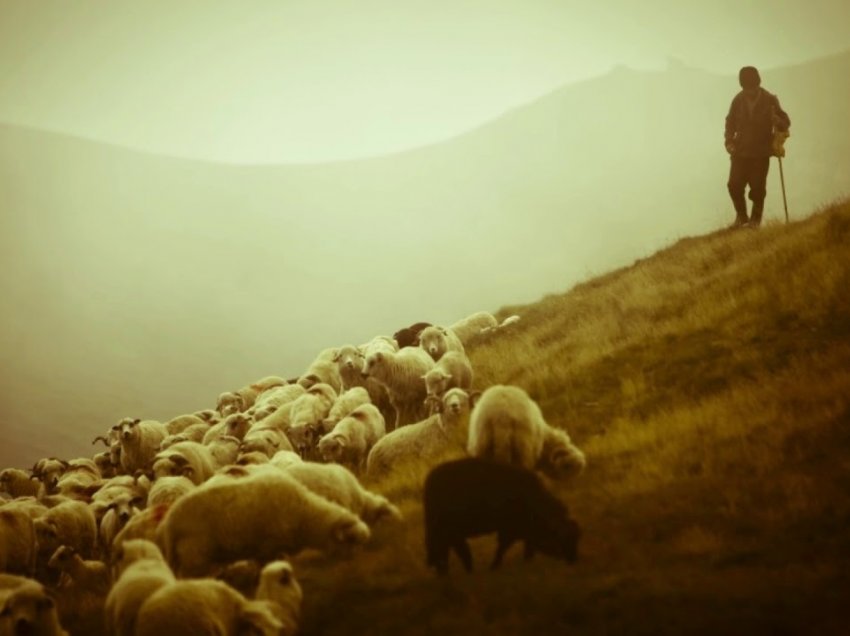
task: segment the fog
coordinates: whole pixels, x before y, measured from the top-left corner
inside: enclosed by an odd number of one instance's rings
[[[222,163],[210,145],[199,143],[187,159],[169,140],[189,145],[201,137],[176,135],[179,122],[199,136],[220,104],[216,97],[201,104],[190,74],[176,91],[196,110],[128,110],[109,88],[137,78],[147,92],[157,83],[138,75],[133,56],[110,58],[88,75],[73,66],[90,55],[83,43],[49,82],[40,73],[47,53],[40,53],[0,80],[5,114],[29,104],[32,122],[8,117],[0,128],[0,298],[0,381],[1,465],[26,466],[45,454],[66,457],[92,453],[90,440],[123,416],[163,419],[214,405],[217,394],[269,374],[298,376],[322,348],[364,341],[421,319],[446,325],[475,311],[520,306],[646,255],[678,238],[718,230],[733,219],[725,188],[728,159],[723,148],[723,119],[737,87],[736,68],[723,72],[681,63],[641,69],[618,66],[540,93],[548,80],[524,85],[516,71],[501,70],[514,95],[485,95],[492,108],[445,112],[442,131],[465,125],[467,131],[440,142],[435,127],[427,135],[403,117],[373,138],[369,132],[333,144],[334,134],[315,137],[314,156],[271,135],[267,138],[302,158],[345,156],[401,146],[417,147],[379,157],[296,165],[234,165],[246,157],[269,158],[245,144]],[[763,70],[763,86],[777,94],[793,120],[785,171],[792,219],[808,214],[818,205],[850,190],[850,137],[846,124],[850,53]],[[784,219],[775,162],[765,212],[768,223]],[[65,33],[58,23],[34,21],[21,3],[2,4],[28,19],[20,24]],[[133,14],[151,29],[139,8],[91,22],[122,27]],[[167,17],[175,38],[185,31],[178,17],[198,17],[187,8]],[[12,86],[28,76],[35,87],[8,101]],[[346,129],[357,130],[363,115],[354,107]],[[221,13],[211,13],[211,32],[221,33]],[[68,99],[43,105],[65,85]],[[145,144],[128,134],[133,124],[147,135]],[[309,121],[289,111],[308,136]],[[115,128],[97,128],[101,118]]]

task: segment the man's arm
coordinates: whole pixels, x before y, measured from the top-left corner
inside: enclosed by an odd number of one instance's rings
[[[787,132],[791,126],[790,118],[786,112],[782,108],[779,102],[778,97],[774,96],[773,119],[773,125],[775,130],[782,132]]]
[[[725,122],[725,145],[727,150],[730,154],[734,152],[734,147],[736,132],[737,132],[736,128],[737,118],[736,114],[738,101],[738,95],[732,100]]]

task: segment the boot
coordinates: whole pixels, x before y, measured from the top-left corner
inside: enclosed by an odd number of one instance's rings
[[[749,221],[749,226],[752,227],[757,228],[761,225],[764,203],[763,199],[762,201],[754,201],[752,208],[751,217]]]
[[[736,213],[736,217],[731,227],[735,228],[743,226],[748,223],[747,208],[744,198],[741,195],[740,199],[733,198],[733,203]]]

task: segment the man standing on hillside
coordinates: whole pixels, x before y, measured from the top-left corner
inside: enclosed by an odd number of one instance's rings
[[[760,75],[754,66],[742,67],[739,73],[739,82],[742,89],[733,99],[725,123],[725,146],[732,160],[727,186],[736,212],[736,218],[732,227],[757,227],[761,224],[766,188],[766,182],[770,159],[773,154],[773,132],[787,133],[790,126],[790,118],[781,108],[778,98],[761,87]],[[749,197],[752,202],[752,215],[748,218],[745,190],[749,184]]]

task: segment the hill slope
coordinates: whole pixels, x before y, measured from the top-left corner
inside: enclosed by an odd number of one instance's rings
[[[306,601],[304,634],[555,634],[841,634],[846,627],[850,547],[850,335],[850,204],[847,200],[798,223],[683,240],[646,259],[530,305],[506,308],[524,316],[512,331],[477,344],[471,351],[478,386],[509,382],[525,387],[540,403],[550,424],[566,427],[588,456],[588,470],[572,484],[556,486],[585,530],[579,563],[574,568],[540,557],[525,564],[514,547],[501,571],[492,574],[484,569],[495,544],[492,537],[475,540],[473,550],[479,571],[469,577],[452,561],[450,580],[439,580],[425,568],[419,486],[423,469],[412,466],[372,485],[400,504],[407,517],[403,528],[382,528],[369,552],[342,563],[306,558],[298,560]]]
[[[520,303],[631,261],[681,236],[701,234],[726,224],[731,216],[725,184],[728,161],[722,146],[722,121],[737,85],[733,79],[680,68],[654,73],[619,69],[603,77],[566,87],[454,140],[392,157],[317,166],[227,166],[165,158],[41,132],[0,126],[0,298],[0,344],[3,348],[0,429],[27,430],[27,446],[0,448],[0,461],[28,465],[43,454],[75,455],[89,450],[72,440],[89,439],[122,417],[132,415],[162,419],[210,405],[218,393],[271,373],[296,376],[322,347],[364,340],[419,320],[447,323],[510,298]],[[792,217],[850,188],[850,138],[840,111],[850,99],[850,53],[764,73],[766,87],[778,93],[794,122],[785,169]],[[772,174],[766,219],[782,217],[778,179]]]

